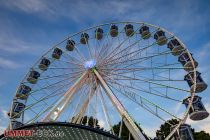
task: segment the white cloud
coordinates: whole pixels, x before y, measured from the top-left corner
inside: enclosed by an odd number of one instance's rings
[[[0,57],[0,68],[4,68],[15,69],[19,67],[21,65],[19,65],[14,61],[3,58]]]
[[[28,1],[22,0],[15,1],[9,0],[5,1],[3,1],[3,4],[7,7],[13,9],[18,9],[27,13],[41,13],[50,14],[54,13],[43,0],[26,0]]]

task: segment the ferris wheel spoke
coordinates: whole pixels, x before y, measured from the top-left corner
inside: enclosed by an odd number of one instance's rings
[[[83,95],[85,97],[84,100],[86,99],[88,88],[88,86],[84,88],[83,87],[82,94],[80,94],[79,100],[76,105],[72,112],[72,114],[69,118],[69,122],[74,123],[75,123],[76,119],[77,121],[77,115],[79,114],[76,114],[78,111],[80,107]]]
[[[60,96],[64,93],[60,92],[62,93],[57,93],[55,90],[55,93],[48,95],[45,96],[35,102],[32,103],[25,107],[25,108],[15,115],[12,117],[15,117],[21,114],[25,111],[31,108],[37,104],[46,100],[50,99],[51,98],[59,95]]]
[[[39,78],[39,80],[44,80],[54,78],[63,78],[67,76],[68,76],[69,79],[74,78],[79,75],[80,75],[85,71],[78,71],[76,72],[66,73],[58,75],[51,76],[47,75],[42,77],[43,78]]]
[[[118,57],[120,58],[118,59],[116,57],[115,60],[110,60],[110,63],[105,64],[102,66],[113,65],[130,65],[128,66],[144,62],[146,60],[152,59],[152,58],[160,56],[164,56],[169,54],[172,52],[167,50],[167,51],[160,52],[152,55],[146,56],[139,56],[139,58],[137,57],[135,58],[136,55],[138,56],[139,55],[138,51],[140,50],[142,51],[147,49],[142,49],[141,47],[141,49],[131,52],[131,53],[135,53],[137,54],[132,56],[130,57],[132,58],[127,59],[129,58],[125,58],[129,55],[130,55],[130,53],[125,55],[123,56]],[[120,59],[124,59],[120,61],[116,61],[119,60]],[[132,62],[131,64],[128,62]],[[190,66],[189,68],[191,68]],[[127,63],[129,64],[126,64]]]
[[[159,67],[146,67],[140,66],[142,67],[137,67],[131,68],[133,67],[127,68],[126,67],[124,68],[125,67],[119,68],[115,67],[117,68],[102,68],[99,70],[114,71],[119,73],[119,74],[126,73],[137,72],[147,70],[153,70],[151,69],[158,70],[175,70],[179,69],[177,70],[181,69],[182,71],[183,67],[161,67],[163,66]],[[123,73],[120,73],[121,71]]]
[[[141,37],[141,39],[137,41],[132,44],[121,50],[120,50],[117,46],[115,50],[118,51],[120,51],[115,54],[114,51],[111,56],[107,58],[104,59],[107,60],[112,60],[112,58],[124,52],[125,51],[129,51],[131,48],[132,47],[136,45],[140,46],[137,44],[144,39],[142,39]],[[156,42],[151,45],[147,45],[146,47],[140,49],[140,50],[144,50],[153,46],[156,45]],[[153,33],[156,31],[152,32]],[[122,46],[121,44],[120,46]]]
[[[104,59],[104,60],[108,60],[106,59],[108,58],[112,55],[113,56],[115,52],[119,51],[121,47],[122,47],[125,42],[129,40],[129,37],[127,37],[113,50],[112,51],[112,52],[107,55]],[[134,31],[134,34],[138,31],[139,27],[138,29]]]
[[[159,92],[160,93],[155,93],[144,89],[139,87],[138,88],[131,85],[126,84],[122,84],[119,82],[118,82],[112,78],[108,77],[108,81],[111,83],[120,87],[125,87],[132,90],[138,91],[140,94],[142,92],[150,94],[164,98],[179,102],[183,102],[180,100],[176,99],[169,96],[168,96],[167,92],[166,94],[163,94]]]
[[[65,93],[64,92],[63,88],[66,86],[68,86],[72,83],[70,81],[69,83],[61,85],[50,93],[51,94],[48,93],[47,93],[43,96],[38,99],[37,99],[32,95],[30,96],[34,97],[31,99],[33,99],[37,102],[41,99],[42,99],[46,97],[48,97],[50,98],[46,98],[47,99],[46,100],[51,99],[51,96],[49,95],[53,94],[57,95],[56,96],[52,96],[52,98],[57,96],[61,96],[59,95],[61,94],[57,94],[55,93],[59,93],[63,94],[61,93]],[[46,105],[45,101],[45,99],[41,101],[44,102]]]
[[[93,89],[96,87],[92,87],[95,85],[91,85],[89,89],[88,96],[87,94],[88,97],[84,102],[80,110],[76,116],[78,117],[74,119],[76,120],[72,122],[75,123],[79,124],[81,121],[82,117],[83,117],[85,112],[86,112],[88,105],[89,107],[90,102],[95,94],[96,94],[96,89]]]
[[[172,53],[170,52],[172,51],[166,51],[159,53],[160,54],[153,55],[142,57],[130,59],[125,58],[128,57],[126,56],[128,55],[119,57],[123,59],[124,60],[119,61],[121,59],[118,59],[118,61],[116,59],[111,61],[110,63],[104,64],[104,66],[110,65],[114,65],[118,64],[116,65],[125,64],[131,62],[135,63],[135,61],[144,60],[142,61],[140,62],[142,62],[145,60],[149,60],[148,59],[156,57],[161,56],[168,54]]]
[[[64,50],[64,55],[63,56],[67,59],[71,60],[71,63],[75,62],[79,62],[82,63],[82,61],[72,56],[68,53],[65,51]],[[80,63],[76,63],[74,64],[78,64]]]
[[[101,57],[102,59],[105,53],[106,55],[106,51],[107,51],[111,48],[107,46],[110,46],[107,44],[110,43],[109,38],[109,32],[107,32],[105,36],[105,40],[106,39],[108,43],[106,44],[102,45],[102,48],[101,46],[97,54],[96,55],[96,60],[99,60],[99,62]],[[110,24],[109,26],[111,26]],[[97,50],[97,49],[96,48],[96,50]]]
[[[131,91],[127,91],[126,89],[122,87],[122,88],[117,89],[111,85],[108,86],[110,86],[114,89],[118,91],[118,92],[123,94],[125,96],[130,99],[134,102],[141,106],[141,107],[146,108],[152,112],[154,112],[151,114],[155,115],[154,114],[159,117],[160,117],[160,114],[158,114],[158,110],[161,111],[162,111],[174,118],[178,120],[182,120],[175,115],[164,109],[158,105],[147,99],[143,97],[138,94],[135,94],[137,93]],[[151,106],[155,108],[156,109],[151,110],[151,109],[152,108],[147,106]]]
[[[100,99],[102,106],[103,112],[105,116],[106,121],[109,126],[112,133],[113,134],[115,135],[115,133],[113,129],[113,125],[112,125],[110,117],[107,110],[107,105],[106,107],[105,101],[103,96],[101,87],[99,87],[99,93],[98,91]]]
[[[75,49],[78,54],[83,61],[84,62],[87,60],[83,54],[81,53],[77,47],[76,45]]]
[[[73,64],[74,66],[79,68],[83,68],[83,65],[79,63],[75,63],[72,61],[70,61],[58,60],[60,62],[69,64]]]
[[[153,81],[143,79],[131,77],[123,75],[121,75],[117,74],[117,76],[122,76],[120,77],[128,78],[130,80],[137,81],[141,81],[156,85],[160,86],[174,89],[187,92],[190,93],[191,91],[177,87],[173,86],[175,87],[167,85],[161,83],[151,82]],[[111,73],[114,75],[115,75],[115,74]]]
[[[46,86],[42,87],[38,89],[34,89],[28,94],[30,95],[34,94],[34,93],[44,89],[51,88],[58,86],[60,83],[62,87],[63,83],[66,83],[67,80],[69,80],[69,76],[68,78],[63,79],[59,81],[54,82],[56,83],[49,84]],[[74,79],[67,83],[69,84],[70,84],[78,78],[74,77]]]

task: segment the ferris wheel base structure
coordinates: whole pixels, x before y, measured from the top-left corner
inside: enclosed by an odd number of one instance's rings
[[[103,129],[90,127],[88,126],[76,124],[74,124],[66,122],[38,122],[40,123],[29,124],[31,125],[26,125],[15,130],[32,130],[32,132],[30,136],[27,136],[11,137],[12,134],[5,136],[5,134],[1,135],[0,138],[2,140],[22,140],[26,139],[35,140],[43,140],[47,139],[60,140],[94,140],[98,139],[115,140],[120,140],[119,138],[109,133],[110,132],[103,131]]]

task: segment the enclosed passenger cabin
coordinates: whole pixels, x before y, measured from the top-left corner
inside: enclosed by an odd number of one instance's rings
[[[193,66],[193,62],[195,67],[195,69],[198,65],[198,64],[194,59],[192,55],[193,54],[188,54],[185,50],[184,53],[183,51],[179,57],[178,56],[178,61],[183,65],[184,69],[184,70],[188,71],[192,71],[194,69]],[[193,61],[192,62],[189,55],[191,55]]]
[[[151,34],[149,30],[149,27],[144,25],[144,26],[141,27],[139,31],[139,33],[140,33],[142,38],[145,39],[146,39],[150,38]]]
[[[97,40],[101,40],[103,37],[103,29],[99,28],[98,27],[95,31],[95,37]]]
[[[154,35],[154,39],[156,40],[157,44],[161,46],[166,44],[167,43],[167,39],[165,35],[165,32],[161,30],[158,30]]]
[[[39,66],[40,71],[41,70],[46,71],[50,64],[51,63],[49,59],[45,58],[43,58],[40,63]]]
[[[194,140],[190,125],[186,124],[181,124],[178,130],[179,131],[176,131],[172,137],[172,140]],[[171,131],[177,126],[175,125],[176,126],[172,126]]]
[[[194,72],[193,71],[189,72],[186,76],[185,74],[184,80],[187,81],[188,84],[191,89],[192,92],[194,92],[193,90],[194,90],[195,87],[195,91],[197,93],[204,91],[207,87],[207,85],[203,80],[201,76],[201,73],[197,71],[196,72],[196,84],[194,81]]]
[[[167,43],[167,47],[171,50],[171,53],[175,56],[180,55],[185,49],[183,45],[181,45],[181,44],[177,39],[174,39],[170,40],[168,44]]]
[[[11,115],[9,111],[8,115],[12,118],[20,118],[21,115],[23,110],[24,110],[25,106],[23,103],[15,101],[16,102],[13,102],[12,111]]]
[[[28,98],[28,94],[30,93],[31,89],[30,87],[23,84],[22,83],[18,89],[17,94],[16,92],[16,97],[19,99],[24,100]]]
[[[110,30],[110,34],[112,37],[116,37],[118,34],[118,27],[115,25],[111,25]]]
[[[126,36],[130,37],[134,35],[134,31],[133,26],[134,25],[129,24],[125,25],[124,29],[126,34]]]
[[[57,48],[55,48],[52,54],[52,58],[56,59],[60,59],[60,58],[62,54],[63,53],[61,49]]]
[[[27,79],[28,82],[32,84],[36,84],[38,80],[39,76],[40,78],[40,73],[34,70],[30,71],[30,73]]]
[[[209,114],[206,110],[201,100],[201,97],[197,96],[194,96],[194,98],[192,102],[192,106],[190,107],[189,114],[190,119],[195,121],[200,120],[202,120],[208,117],[209,115]],[[186,108],[187,108],[191,99],[191,97],[189,97],[183,100],[183,104],[185,104]]]
[[[82,33],[81,36],[80,43],[83,44],[87,44],[88,43],[89,35],[86,33]]]
[[[75,47],[75,41],[73,40],[67,40],[66,49],[66,50],[71,51],[73,51]]]
[[[11,120],[12,129],[16,129],[24,125],[24,124],[18,121],[13,120],[12,122]]]

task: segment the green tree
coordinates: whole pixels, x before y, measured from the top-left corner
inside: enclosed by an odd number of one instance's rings
[[[88,126],[93,127],[94,127],[94,123],[96,128],[100,128],[100,125],[98,124],[98,120],[92,117],[93,116],[90,117],[84,116],[82,120],[81,124],[85,125],[88,124]]]
[[[121,139],[124,140],[128,140],[129,138],[129,134],[130,136],[130,140],[134,140],[134,138],[133,138],[125,124],[123,122],[121,132]],[[112,127],[115,134],[118,136],[120,131],[121,123],[120,121],[119,123],[115,125]],[[142,133],[147,140],[149,140],[148,136],[144,133],[143,132],[143,131],[139,125],[135,122],[135,123]]]
[[[195,132],[193,130],[193,135],[195,140],[210,140],[210,134],[206,133],[205,131]]]
[[[161,134],[161,138],[158,139],[164,139],[170,134],[171,126],[170,124],[175,125],[179,123],[176,119],[171,119],[173,120],[169,120],[160,126],[160,131],[159,129],[156,133],[157,138],[159,134],[160,136]]]

